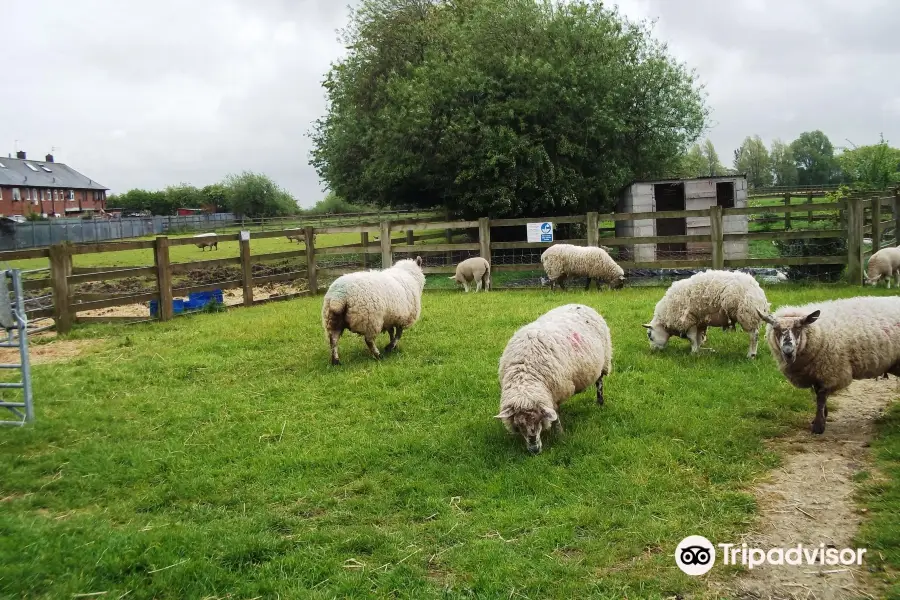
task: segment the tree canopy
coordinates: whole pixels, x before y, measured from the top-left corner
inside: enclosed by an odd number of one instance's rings
[[[882,136],[878,144],[847,148],[836,158],[844,180],[849,183],[860,183],[868,187],[883,189],[893,184],[900,183],[900,149],[890,147]]]
[[[746,137],[741,147],[734,152],[734,167],[738,172],[746,175],[748,186],[758,188],[772,185],[772,168],[768,151],[760,136]]]
[[[444,207],[454,214],[504,216],[566,213],[590,207],[608,207],[614,193],[631,179],[670,174],[678,169],[681,156],[703,131],[708,114],[703,93],[693,73],[671,56],[665,46],[654,39],[649,25],[631,22],[597,1],[539,2],[528,0],[363,0],[344,33],[349,54],[329,70],[324,83],[328,101],[328,113],[314,125],[311,164],[336,195],[360,204],[400,207]]]
[[[830,184],[834,179],[836,168],[833,145],[825,134],[819,130],[801,133],[799,137],[791,143],[791,150],[797,165],[798,173],[798,183],[802,185]]]

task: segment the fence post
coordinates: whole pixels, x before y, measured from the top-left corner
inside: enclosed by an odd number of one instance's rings
[[[810,228],[812,227],[814,219],[813,211],[811,209],[808,213],[807,218],[808,222],[807,227]],[[810,204],[814,203],[814,195],[810,192],[807,196],[807,203]]]
[[[361,240],[362,254],[362,267],[367,269],[368,265],[368,247],[369,239],[368,232],[361,232],[360,236]]]
[[[791,212],[785,212],[785,220],[784,229],[786,230],[791,229]],[[791,200],[791,193],[784,193],[784,203],[785,207],[790,206]]]
[[[414,245],[415,240],[414,239],[414,231],[412,230],[407,230],[406,235],[406,239],[407,245]]]
[[[715,205],[710,207],[710,227],[712,258],[712,269],[724,269],[724,242],[723,215],[722,206]]]
[[[72,322],[72,315],[70,311],[69,293],[67,273],[71,260],[68,249],[65,244],[56,244],[49,247],[49,256],[54,315],[57,334],[66,334],[71,330]]]
[[[900,186],[894,190],[893,210],[894,222],[894,246],[900,246]]]
[[[862,285],[862,280],[864,215],[863,211],[862,198],[858,196],[847,197],[847,218],[848,262],[847,269],[849,284],[854,285]]]
[[[391,267],[393,263],[391,247],[390,229],[391,221],[381,221],[380,243],[382,252],[382,270]]]
[[[881,231],[881,198],[877,196],[872,201],[872,211],[871,215],[872,229],[872,253],[876,252],[880,249]]]
[[[315,253],[315,240],[314,242],[315,230],[311,225],[304,228],[305,234],[305,238],[308,278],[308,285],[310,292],[314,295],[318,293],[317,276],[317,267]]]
[[[490,221],[488,217],[482,217],[478,219],[479,225],[479,234],[480,256],[490,263],[491,261],[490,236]]]
[[[250,243],[249,239],[241,239],[239,243],[242,275],[243,301],[244,306],[249,306],[253,304],[254,300],[253,293],[253,281],[251,255]]]
[[[587,245],[595,247],[599,245],[599,227],[598,220],[599,214],[596,212],[588,212],[586,219],[586,233]]]
[[[169,254],[169,239],[165,236],[158,236],[155,241],[154,252],[154,260],[157,273],[157,281],[159,297],[158,314],[160,321],[165,321],[173,319],[173,306],[172,275]]]

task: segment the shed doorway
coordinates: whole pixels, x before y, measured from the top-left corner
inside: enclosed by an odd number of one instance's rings
[[[656,212],[665,211],[683,211],[686,207],[684,183],[664,183],[654,185],[655,208]],[[686,235],[687,231],[686,220],[683,216],[679,218],[664,218],[656,220],[656,236],[663,236]],[[657,258],[680,258],[687,252],[687,243],[658,243],[657,248]],[[667,256],[673,253],[677,256]]]

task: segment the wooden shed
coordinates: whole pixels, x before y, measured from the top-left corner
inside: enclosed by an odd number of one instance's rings
[[[632,182],[620,192],[617,205],[617,213],[629,213],[707,209],[715,204],[724,208],[747,207],[747,183],[743,174],[689,179],[672,179]],[[710,235],[709,217],[682,217],[661,219],[643,219],[631,221],[616,221],[616,237],[645,237],[687,235]],[[707,256],[711,253],[711,244],[707,242],[639,244],[622,247],[627,259],[639,262],[686,259]],[[748,233],[748,215],[730,215],[723,218],[723,233]],[[745,241],[726,241],[724,245],[724,259],[747,258],[749,244]]]

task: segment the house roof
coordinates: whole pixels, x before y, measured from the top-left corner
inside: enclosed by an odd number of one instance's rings
[[[45,187],[102,190],[109,190],[105,186],[87,177],[62,163],[0,157],[0,186]]]

